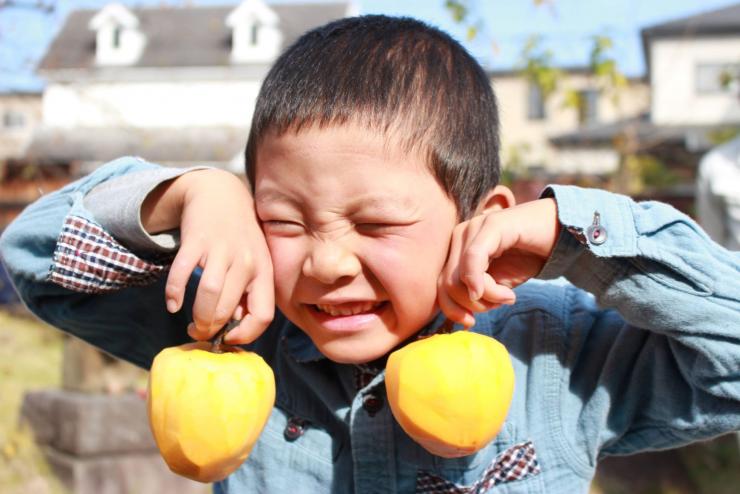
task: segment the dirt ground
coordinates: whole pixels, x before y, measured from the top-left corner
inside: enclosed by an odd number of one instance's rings
[[[596,479],[591,490],[591,494],[737,494],[740,490],[740,444],[735,434],[730,434],[707,442],[694,444],[680,449],[621,457],[608,458],[599,465]]]

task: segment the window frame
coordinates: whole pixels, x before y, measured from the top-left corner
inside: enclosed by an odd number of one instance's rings
[[[534,82],[529,82],[527,92],[527,120],[532,121],[541,121],[547,119],[546,103],[542,89],[539,85]]]
[[[700,61],[695,64],[694,79],[694,84],[695,94],[700,96],[713,95],[719,95],[732,94],[733,90],[732,86],[723,87],[720,80],[722,72],[727,70],[735,72],[736,77],[740,78],[740,62],[708,62]],[[702,83],[712,79],[700,77],[702,69],[715,69],[717,74],[714,74],[717,79],[713,82],[717,85],[709,88],[702,87]]]

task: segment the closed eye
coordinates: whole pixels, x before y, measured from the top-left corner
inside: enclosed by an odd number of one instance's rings
[[[266,220],[261,222],[265,233],[288,235],[298,234],[304,232],[304,226],[301,224],[296,222],[280,220]]]
[[[378,235],[396,233],[400,232],[405,227],[410,226],[406,224],[396,223],[368,222],[364,222],[362,223],[356,223],[355,227],[358,232],[365,234],[374,235],[372,234]]]

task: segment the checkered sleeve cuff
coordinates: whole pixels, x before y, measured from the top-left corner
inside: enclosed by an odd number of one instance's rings
[[[72,213],[65,218],[61,234],[58,238],[49,275],[50,281],[73,291],[87,293],[100,293],[109,292],[132,286],[141,286],[153,283],[168,269],[173,253],[162,259],[148,260],[140,258],[122,245],[99,225],[92,221]]]

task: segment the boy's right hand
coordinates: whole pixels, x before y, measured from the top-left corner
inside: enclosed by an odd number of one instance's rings
[[[151,234],[180,228],[180,247],[169,272],[165,293],[168,310],[173,313],[181,309],[187,284],[196,266],[201,266],[202,272],[193,307],[193,323],[188,326],[188,335],[197,340],[209,339],[232,318],[241,320],[239,326],[230,331],[225,338],[228,343],[239,344],[253,342],[267,327],[274,316],[274,294],[271,258],[253,206],[253,200],[245,184],[230,172],[214,169],[190,171],[173,180],[163,183],[150,193],[142,205],[141,220],[145,229]]]

